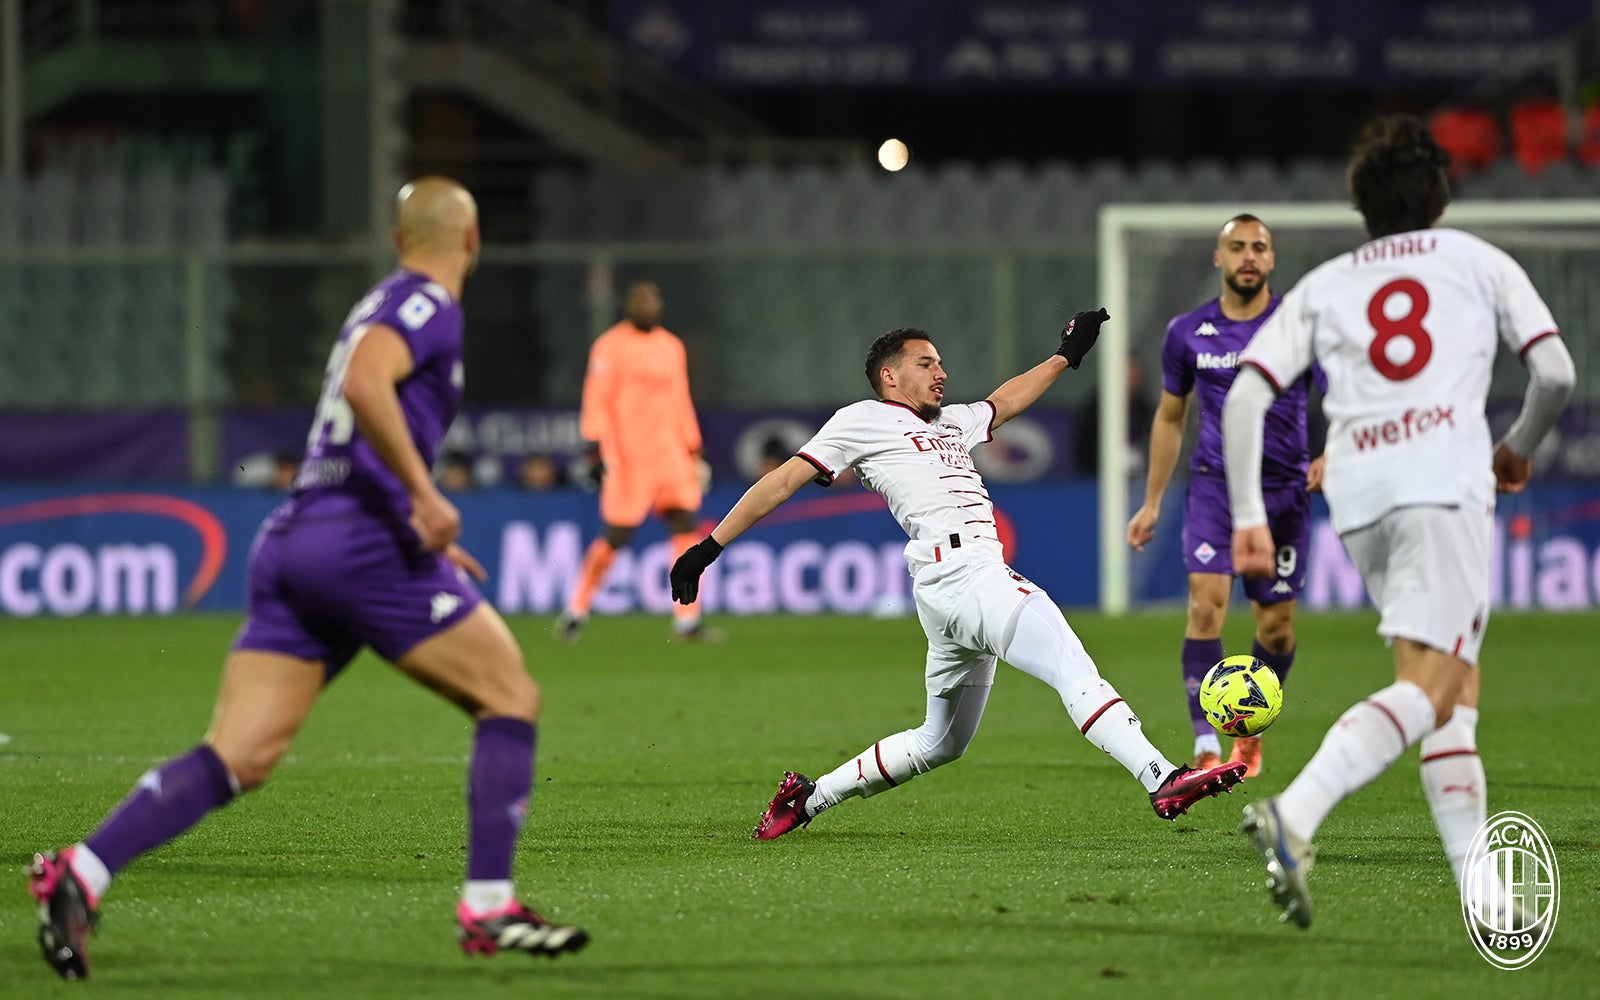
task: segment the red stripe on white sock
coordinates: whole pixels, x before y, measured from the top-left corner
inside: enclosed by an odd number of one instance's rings
[[[1462,748],[1436,752],[1425,755],[1421,758],[1421,763],[1428,763],[1447,758],[1466,755],[1477,756],[1479,752],[1475,749],[1467,748]]]
[[[882,759],[881,752],[881,743],[874,743],[874,753],[877,767],[884,780],[887,781],[890,787],[897,787],[897,783],[889,774]]]
[[[1086,736],[1087,732],[1098,720],[1104,713],[1117,703],[1123,702],[1122,697],[1116,697],[1104,705],[1091,715],[1084,725],[1080,727],[1080,733]]]
[[[1379,709],[1396,730],[1402,742],[1403,747],[1408,747],[1410,743],[1398,718],[1388,707],[1377,701],[1369,699],[1365,703]]]

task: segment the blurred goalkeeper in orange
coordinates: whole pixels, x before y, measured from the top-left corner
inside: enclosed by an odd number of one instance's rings
[[[591,347],[582,398],[581,433],[599,453],[601,517],[605,531],[587,549],[576,586],[556,624],[556,637],[575,642],[588,619],[591,604],[618,550],[627,544],[647,515],[657,512],[668,525],[674,559],[697,541],[696,517],[701,501],[701,434],[689,391],[686,352],[679,338],[659,324],[664,302],[655,283],[641,280],[629,286],[625,302],[626,318],[602,334]],[[714,634],[703,626],[697,604],[674,606],[676,636],[690,639],[713,639]]]

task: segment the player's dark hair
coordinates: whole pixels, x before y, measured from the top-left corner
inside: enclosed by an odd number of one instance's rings
[[[1259,217],[1251,213],[1241,213],[1229,219],[1226,224],[1237,223],[1261,223],[1264,225]]]
[[[1374,238],[1432,227],[1450,201],[1448,169],[1452,160],[1420,119],[1411,114],[1395,114],[1376,119],[1366,126],[1357,142],[1347,176],[1349,195],[1364,219],[1369,235]]]
[[[898,328],[882,335],[875,340],[869,348],[865,360],[865,369],[867,377],[875,393],[882,397],[880,371],[885,365],[892,365],[903,352],[904,344],[910,340],[931,340],[926,331],[915,328]]]

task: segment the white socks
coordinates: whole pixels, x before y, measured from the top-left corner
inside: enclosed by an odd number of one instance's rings
[[[956,759],[963,754],[977,730],[991,689],[987,685],[960,687],[943,696],[928,696],[926,719],[921,727],[892,735],[877,742],[849,761],[818,779],[815,791],[806,804],[806,811],[813,816],[848,797],[872,795],[903,783],[911,778]]]
[[[80,842],[73,847],[69,864],[73,872],[84,885],[94,899],[100,899],[109,887],[112,877],[102,860],[85,844]]]
[[[1056,606],[1040,594],[1024,599],[1008,629],[1010,636],[1001,655],[1011,665],[1047,683],[1057,691],[1074,722],[1086,738],[1117,760],[1143,783],[1148,791],[1154,791],[1173,766],[1144,736],[1138,720],[1112,686],[1099,676],[1096,666]]]
[[[1063,693],[1063,700],[1073,721],[1088,740],[1111,756],[1142,782],[1147,791],[1155,791],[1174,766],[1144,736],[1138,719],[1111,685],[1098,676],[1081,681]]]
[[[917,750],[916,730],[908,730],[882,739],[816,782],[817,788],[807,803],[806,810],[812,816],[848,797],[858,795],[866,797],[899,785],[932,768]]]
[[[1486,775],[1476,748],[1475,731],[1479,714],[1478,709],[1457,705],[1449,721],[1422,740],[1420,777],[1445,851],[1458,885],[1462,883],[1465,858],[1473,838],[1486,820]]]
[[[1320,748],[1277,800],[1278,813],[1292,833],[1310,841],[1324,818],[1336,804],[1377,777],[1409,748],[1436,727],[1436,713],[1424,689],[1410,681],[1398,681],[1347,710],[1325,737]]]
[[[512,880],[467,880],[464,886],[462,901],[473,914],[484,914],[504,909],[511,905],[514,896]]]

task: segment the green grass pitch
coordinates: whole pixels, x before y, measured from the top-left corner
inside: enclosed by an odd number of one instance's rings
[[[1496,616],[1487,645],[1480,744],[1490,780],[1490,812],[1516,808],[1539,821],[1554,842],[1564,890],[1554,940],[1530,969],[1498,972],[1473,951],[1417,777],[1416,751],[1331,815],[1320,833],[1311,931],[1279,925],[1237,821],[1247,799],[1282,789],[1343,709],[1393,676],[1370,614],[1304,617],[1284,713],[1267,736],[1266,773],[1173,824],[1156,819],[1139,784],[1076,733],[1053,691],[1003,666],[983,725],[966,758],[872,800],[853,800],[772,844],[749,840],[750,829],[786,767],[816,775],[879,737],[920,723],[922,638],[914,619],[731,619],[726,646],[671,645],[665,618],[596,619],[576,647],[551,642],[548,618],[512,621],[545,692],[534,809],[516,860],[519,894],[552,916],[592,930],[589,950],[548,963],[513,955],[467,960],[454,945],[452,909],[464,861],[463,778],[471,725],[453,709],[366,654],[328,692],[273,781],[127,869],[107,897],[89,984],[62,983],[39,959],[20,869],[34,850],[68,843],[89,831],[146,768],[199,740],[235,619],[10,620],[0,624],[0,729],[12,738],[0,748],[0,856],[13,882],[0,893],[0,995],[140,997],[1058,997],[1593,997],[1600,972],[1600,774],[1595,616]],[[1161,613],[1113,620],[1081,613],[1070,620],[1166,754],[1183,759],[1191,742],[1177,674],[1182,617]],[[1237,610],[1226,635],[1230,650],[1248,649],[1248,616]]]

